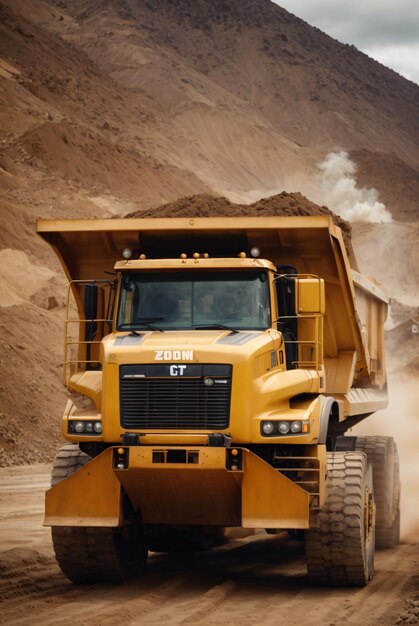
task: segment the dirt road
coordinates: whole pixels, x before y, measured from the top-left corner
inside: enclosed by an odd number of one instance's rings
[[[173,555],[151,555],[146,575],[122,585],[77,586],[68,582],[55,563],[49,537],[49,530],[42,527],[43,493],[49,482],[49,469],[46,464],[0,469],[0,623],[10,626],[34,626],[77,625],[102,626],[124,624],[128,626],[203,624],[211,626],[226,623],[248,626],[259,624],[292,626],[356,624],[360,626],[419,623],[419,543],[402,544],[395,550],[378,552],[376,560],[376,574],[372,583],[364,589],[331,589],[309,588],[306,579],[302,544],[289,539],[284,535],[271,537],[263,533],[235,539],[211,552]]]

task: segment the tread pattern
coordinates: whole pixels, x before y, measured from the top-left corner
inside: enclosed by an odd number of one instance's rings
[[[78,444],[67,444],[62,446],[55,458],[52,471],[51,480],[51,486],[54,486],[81,468],[90,460],[89,456],[80,450]]]
[[[369,461],[373,463],[373,470],[374,492],[376,504],[376,547],[381,548],[391,548],[399,543],[400,535],[400,481],[399,458],[396,443],[392,437],[377,436],[357,437],[356,449],[366,453]]]
[[[52,536],[54,548],[57,560],[63,572],[72,582],[79,583],[112,582],[120,582],[142,571],[145,565],[146,555],[143,543],[138,536],[135,541],[127,541],[117,529],[107,528],[73,527],[52,527]]]
[[[138,524],[132,524],[121,528],[52,526],[51,530],[53,545],[57,561],[64,574],[73,582],[77,583],[114,582],[120,582],[131,576],[141,572],[144,568],[148,552],[144,546],[144,541]],[[90,460],[89,456],[80,450],[78,444],[66,444],[60,450],[55,459],[52,472],[51,485],[54,486],[81,468]]]
[[[319,515],[319,526],[306,532],[305,544],[308,575],[312,582],[323,585],[344,586],[365,586],[373,576],[374,546],[374,528],[370,530],[369,538],[366,542],[364,525],[365,513],[365,492],[367,485],[372,498],[372,476],[368,472],[367,456],[361,452],[336,452],[328,454],[328,466],[326,486],[326,498],[324,506]]]

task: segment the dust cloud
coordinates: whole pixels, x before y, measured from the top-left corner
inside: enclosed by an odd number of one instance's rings
[[[416,543],[419,532],[419,509],[418,505],[419,483],[419,464],[418,459],[419,439],[418,422],[419,412],[417,408],[419,398],[417,377],[404,372],[393,372],[389,378],[389,405],[387,409],[379,411],[362,422],[349,434],[360,435],[381,435],[394,437],[398,447],[400,460],[401,482],[401,542]]]
[[[383,203],[379,201],[377,189],[371,188],[358,188],[356,178],[357,165],[349,158],[348,152],[342,151],[329,153],[322,162],[316,164],[320,171],[321,201],[345,219],[352,222],[392,222],[392,216]]]

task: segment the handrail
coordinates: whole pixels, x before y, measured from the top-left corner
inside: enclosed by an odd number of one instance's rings
[[[70,309],[72,296],[74,301],[76,300],[75,291],[79,286],[86,285],[95,285],[104,290],[108,290],[108,293],[104,295],[104,310],[106,309],[105,303],[110,304],[110,291],[113,287],[113,281],[107,279],[71,280],[68,285],[64,325],[64,349],[63,372],[63,383],[68,387],[69,380],[74,373],[80,369],[100,368],[99,353],[96,358],[90,358],[90,351],[87,346],[100,346],[102,337],[89,340],[85,337],[85,330],[86,324],[98,324],[94,335],[96,336],[101,325],[112,324],[114,320],[103,317],[96,317],[92,319],[87,319],[82,317],[74,318],[74,314]],[[78,338],[76,339],[70,329],[73,324],[78,325]],[[72,348],[77,345],[77,357],[75,358]],[[77,307],[82,315],[81,306]],[[96,352],[100,353],[98,347]]]
[[[276,324],[290,320],[296,320],[297,323],[304,321],[313,326],[312,330],[309,334],[314,338],[310,339],[289,339],[284,337],[284,341],[285,345],[297,345],[298,358],[292,362],[293,367],[298,368],[312,368],[319,373],[323,365],[323,349],[324,345],[323,332],[323,315],[318,313],[302,313],[293,315],[280,315],[275,321]],[[305,279],[314,279],[318,281],[319,289],[320,290],[321,279],[318,275],[302,273],[294,274],[278,274],[274,280],[278,281],[282,279],[288,280]],[[302,347],[313,345],[313,354],[311,359],[306,359],[302,358]]]

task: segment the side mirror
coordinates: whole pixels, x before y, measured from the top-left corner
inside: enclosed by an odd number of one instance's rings
[[[325,287],[323,279],[315,277],[299,278],[299,277],[295,279],[295,307],[297,316],[312,315],[325,315]]]

